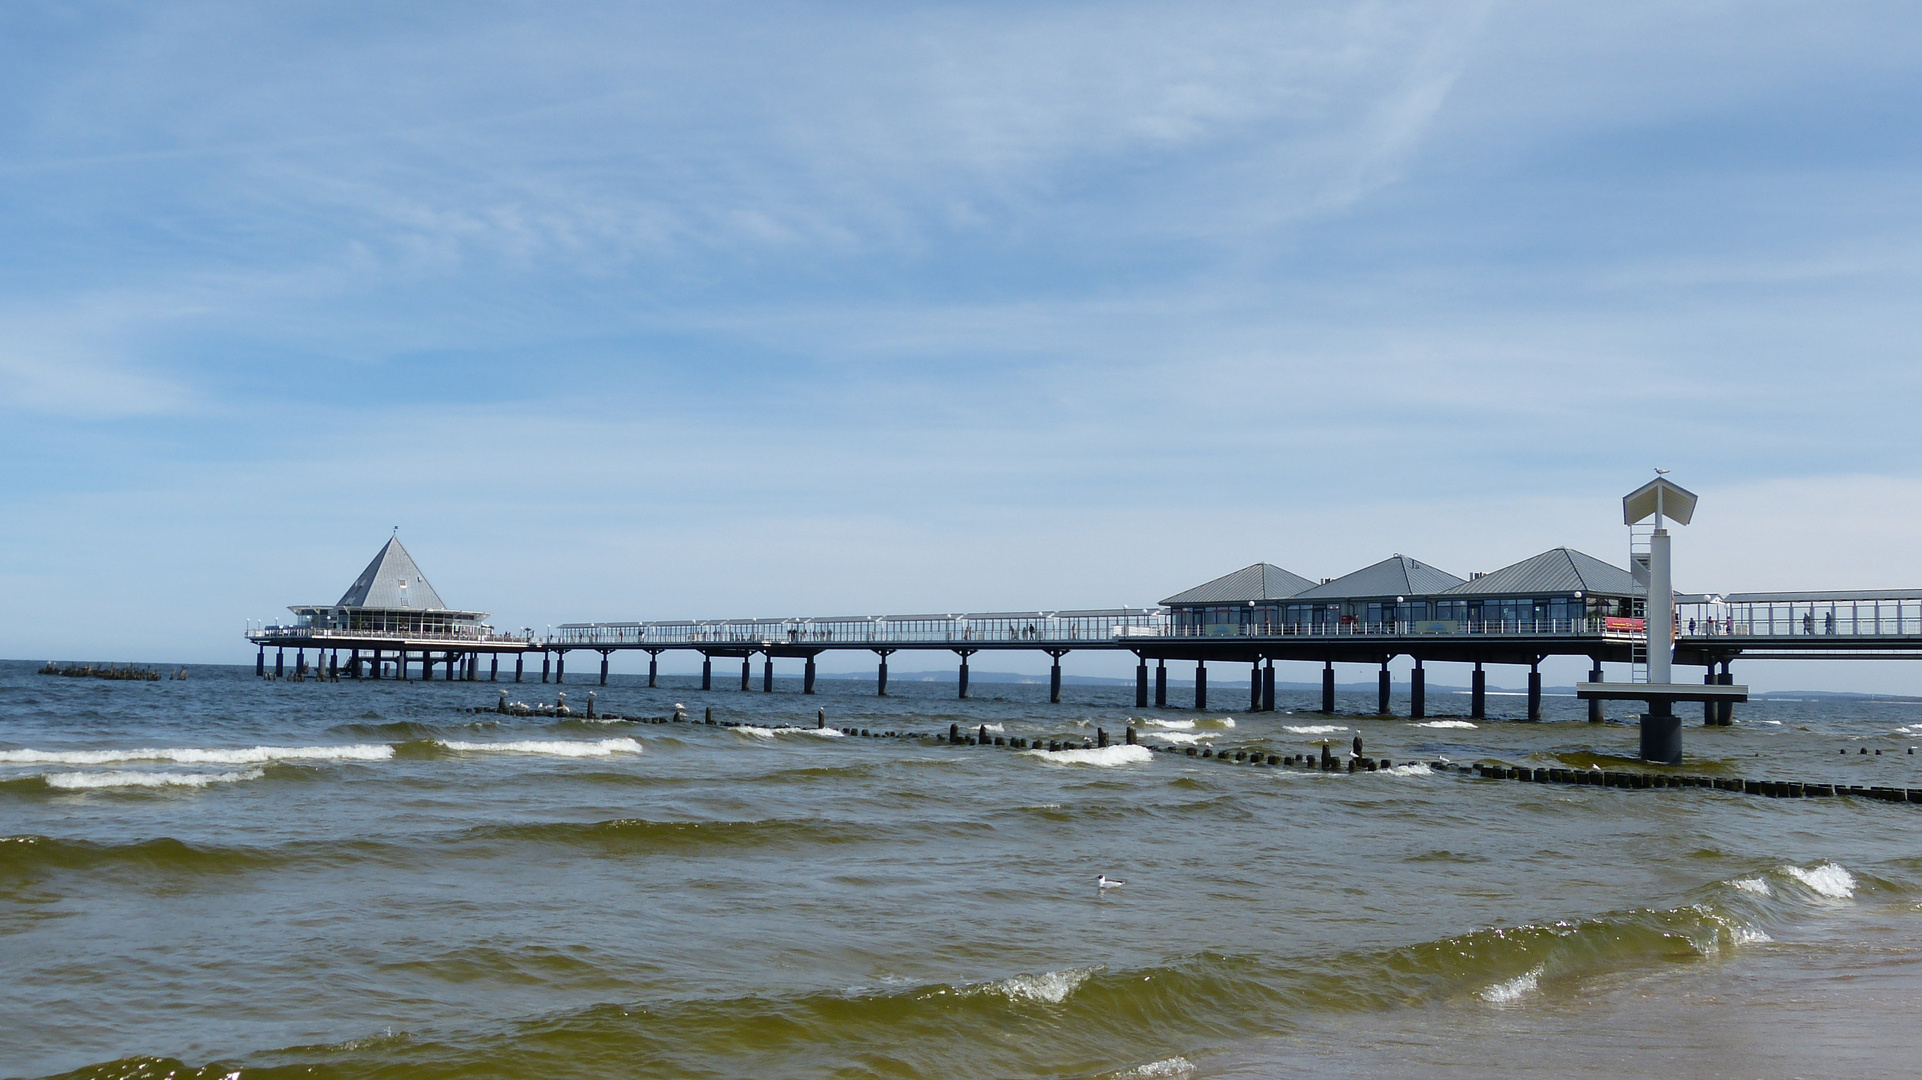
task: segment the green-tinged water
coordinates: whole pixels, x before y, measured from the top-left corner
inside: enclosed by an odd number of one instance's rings
[[[187,682],[115,683],[46,677],[0,664],[0,1071],[7,1076],[672,1077],[1204,1077],[1582,1074],[1669,1076],[1912,1075],[1918,1050],[1913,1007],[1922,987],[1922,808],[1855,799],[1781,800],[1702,790],[1627,790],[1498,782],[1420,768],[1349,776],[1166,755],[1050,755],[774,729],[828,711],[833,726],[929,732],[991,723],[1008,737],[1116,736],[1134,716],[1145,741],[1301,753],[1360,735],[1375,758],[1579,766],[1617,763],[1637,745],[1632,725],[1584,723],[1573,700],[1550,699],[1548,722],[1462,721],[1463,700],[1432,694],[1430,720],[1315,715],[1306,696],[1271,714],[1133,709],[1131,691],[1072,687],[1057,706],[1036,686],[976,685],[973,701],[951,701],[952,685],[908,684],[877,700],[866,683],[823,681],[821,694],[650,690],[623,679],[597,691],[601,711],[663,716],[677,701],[759,729],[473,715],[500,687],[467,683],[263,683],[246,670],[195,668]],[[1922,787],[1909,704],[1764,702],[1739,707],[1733,729],[1687,728],[1688,772]],[[516,699],[551,703],[556,686],[510,685]]]

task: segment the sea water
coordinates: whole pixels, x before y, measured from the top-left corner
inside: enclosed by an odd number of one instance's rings
[[[261,681],[242,668],[191,668],[187,681],[124,683],[36,675],[32,664],[0,664],[0,1076],[667,1077],[1882,1076],[1916,1073],[1922,976],[1922,808],[1849,798],[1781,800],[1706,790],[1625,790],[1480,780],[1432,762],[1623,768],[1638,742],[1632,723],[1586,724],[1579,702],[1550,698],[1545,722],[1466,718],[1466,696],[1432,693],[1426,721],[1372,717],[1373,696],[1342,697],[1334,718],[1284,692],[1275,713],[1134,708],[1131,688],[1070,687],[1056,706],[1041,687],[975,683],[972,701],[954,701],[954,685],[822,681],[820,694],[702,691],[683,679],[653,690],[618,675],[611,685]],[[1685,730],[1690,773],[1922,787],[1916,705],[1833,701],[1738,705],[1736,726]],[[598,711],[662,718],[676,707],[743,726],[610,722],[482,714],[502,689],[533,705],[597,691]],[[1356,736],[1393,770],[1336,775],[1186,756],[1187,748],[1345,754]],[[989,724],[1002,737],[1119,744],[1051,754],[811,730],[820,707],[831,727],[935,734]]]

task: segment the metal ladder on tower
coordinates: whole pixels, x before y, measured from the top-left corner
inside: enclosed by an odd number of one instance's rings
[[[1629,526],[1629,563],[1633,580],[1632,594],[1640,603],[1644,629],[1631,639],[1631,682],[1644,683],[1649,682],[1648,661],[1648,636],[1646,626],[1646,603],[1651,579],[1649,566],[1652,536],[1654,528],[1651,522]]]

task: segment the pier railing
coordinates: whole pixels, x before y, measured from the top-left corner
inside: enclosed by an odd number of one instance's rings
[[[1922,637],[1922,590],[1814,593],[1733,594],[1723,597],[1692,598],[1678,604],[1677,635],[1683,638],[1732,637]]]
[[[550,648],[713,646],[717,647],[907,645],[951,644],[960,648],[972,645],[1111,643],[1118,638],[1159,635],[1165,631],[1165,615],[1154,609],[1099,610],[774,619],[686,620],[615,623],[564,624],[543,641]]]
[[[386,631],[274,625],[248,629],[247,638],[251,641],[263,644],[282,642],[337,642],[344,646],[369,641],[419,642],[424,641],[482,644],[533,644],[533,635],[497,632],[487,627],[439,629],[410,631]]]

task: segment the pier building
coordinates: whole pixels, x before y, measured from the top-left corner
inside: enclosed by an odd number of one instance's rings
[[[514,654],[518,673],[522,654],[532,646],[532,633],[500,634],[485,622],[488,612],[450,608],[442,599],[396,536],[391,536],[335,604],[290,606],[295,622],[249,629],[248,637],[258,645],[256,675],[266,675],[266,648],[275,647],[274,674],[285,675],[287,649],[295,650],[295,677],[305,677],[310,673],[305,651],[314,649],[313,675],[335,678],[344,671],[351,677],[409,677],[410,664],[418,664],[421,678],[432,678],[434,667],[444,665],[447,679],[478,679],[480,657],[491,658],[490,678],[497,678],[500,653]]]
[[[1283,601],[1315,586],[1315,582],[1275,565],[1259,562],[1161,600],[1175,632],[1201,636],[1238,636],[1253,633],[1272,633],[1282,624]]]

